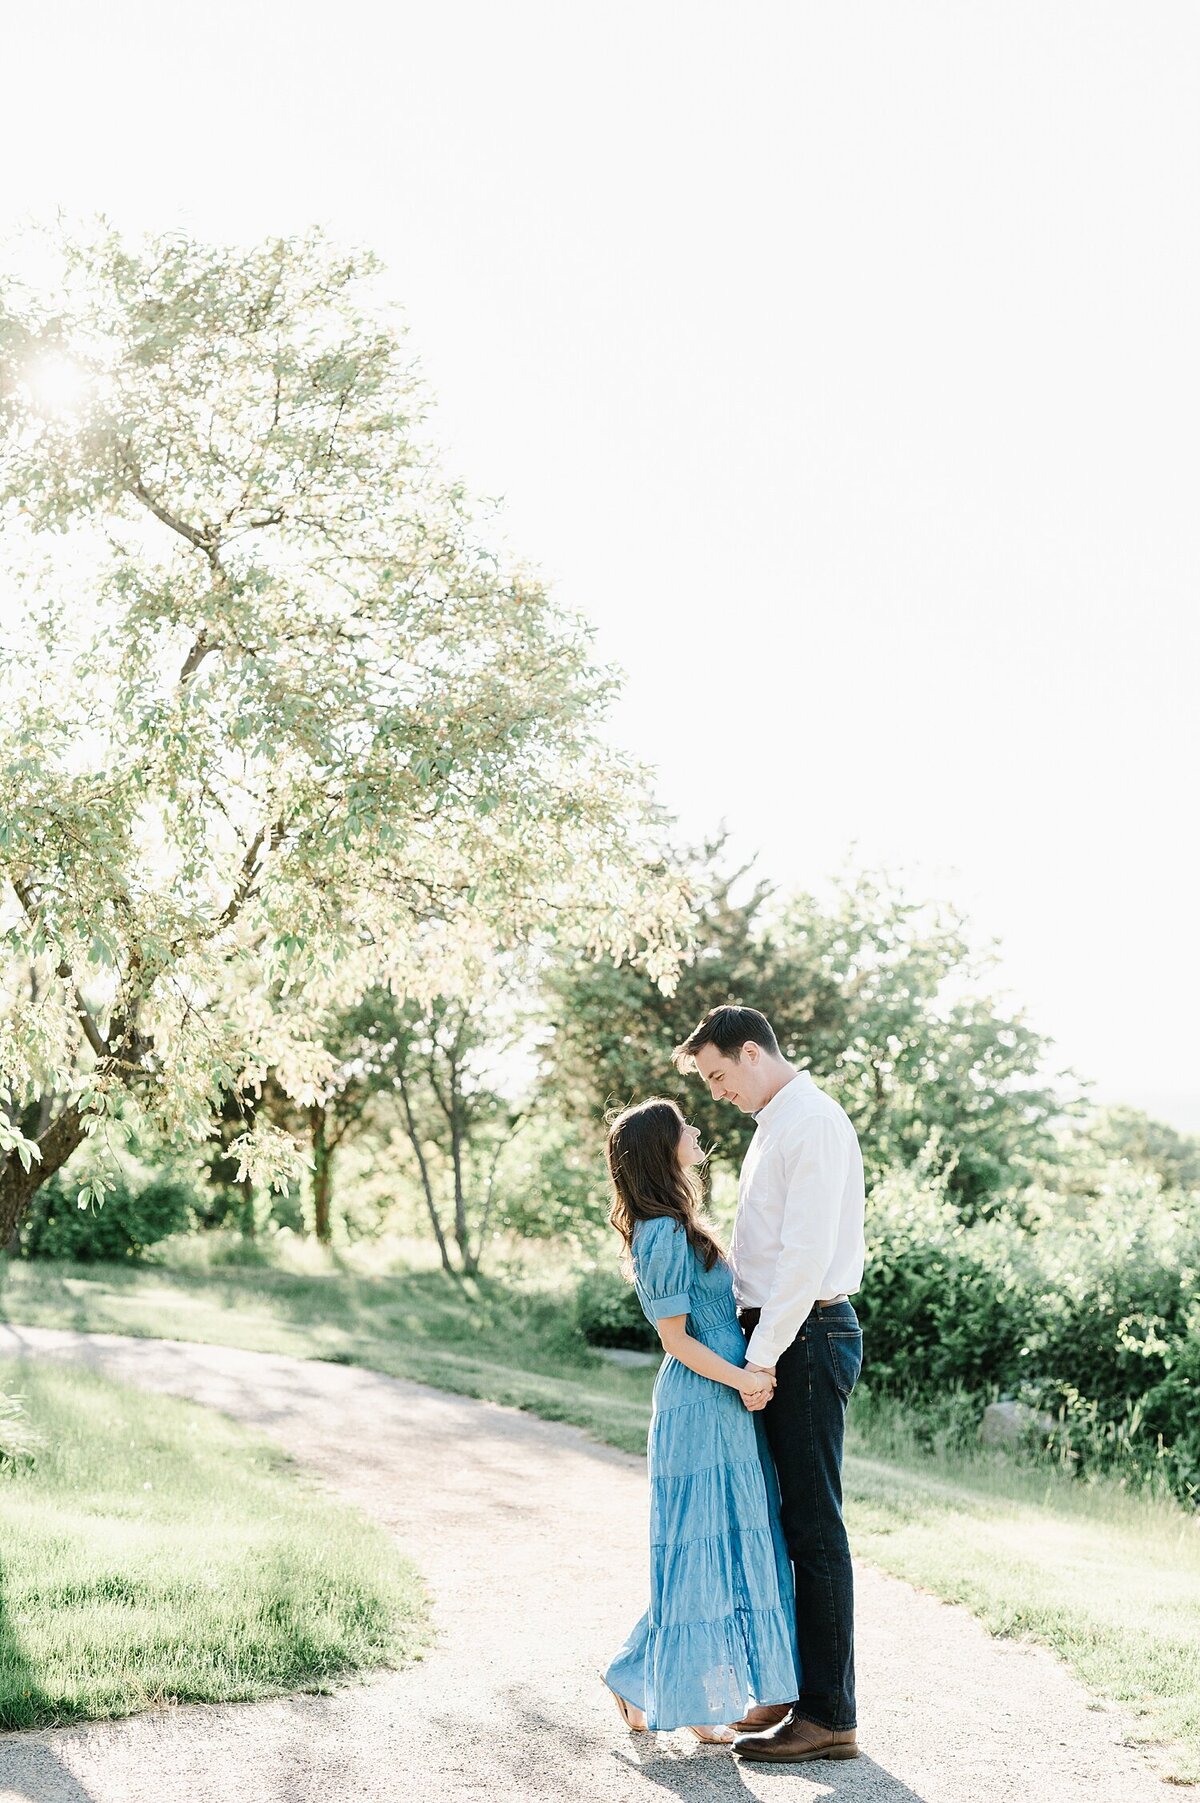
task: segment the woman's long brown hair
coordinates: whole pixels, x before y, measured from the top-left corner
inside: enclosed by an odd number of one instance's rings
[[[623,1240],[626,1254],[630,1253],[636,1223],[665,1216],[681,1223],[693,1248],[708,1271],[722,1255],[722,1246],[698,1217],[703,1195],[697,1178],[678,1162],[679,1139],[686,1122],[677,1104],[670,1099],[654,1097],[623,1110],[610,1124],[606,1152],[613,1197],[609,1220]]]

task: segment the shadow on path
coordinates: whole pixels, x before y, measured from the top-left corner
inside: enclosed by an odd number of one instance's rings
[[[51,1748],[36,1737],[0,1734],[0,1794],[7,1803],[75,1803],[94,1803],[93,1795],[78,1783]]]
[[[797,1799],[796,1779],[806,1782],[805,1799],[837,1798],[848,1803],[925,1803],[921,1797],[870,1758],[861,1754],[856,1761],[813,1761],[801,1765],[745,1763],[718,1749],[699,1749],[681,1755],[659,1735],[630,1736],[637,1744],[628,1752],[614,1753],[615,1761],[638,1770],[643,1778],[689,1803],[703,1799],[737,1800],[772,1795],[777,1784],[791,1787],[779,1795]]]
[[[642,1782],[650,1799],[653,1787],[687,1803],[750,1803],[767,1797],[804,1803],[836,1798],[838,1803],[925,1803],[925,1799],[865,1754],[853,1761],[816,1761],[801,1765],[742,1764],[725,1748],[703,1747],[686,1734],[630,1733],[619,1728],[579,1728],[530,1703],[528,1690],[512,1685],[502,1695],[509,1733],[497,1736],[494,1728],[481,1729],[481,1759],[498,1781],[498,1795],[526,1795],[531,1799],[570,1796],[583,1803],[627,1795]]]
[[[9,1803],[93,1803],[92,1794],[79,1784],[36,1730],[22,1733],[15,1731],[29,1723],[53,1719],[53,1702],[41,1688],[22,1651],[7,1599],[4,1565],[0,1563],[0,1796]]]

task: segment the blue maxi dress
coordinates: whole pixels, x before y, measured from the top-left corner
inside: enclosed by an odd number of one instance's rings
[[[780,1522],[778,1485],[760,1414],[747,1411],[737,1390],[698,1374],[668,1355],[655,1380],[648,1450],[650,1497],[650,1606],[604,1674],[613,1691],[644,1711],[651,1731],[740,1720],[752,1704],[792,1702],[800,1692],[792,1569]],[[736,1316],[731,1271],[722,1259],[708,1272],[674,1219],[663,1217],[637,1224],[632,1249],[636,1290],[650,1321],[686,1313],[688,1333],[738,1367],[745,1363],[745,1341]]]

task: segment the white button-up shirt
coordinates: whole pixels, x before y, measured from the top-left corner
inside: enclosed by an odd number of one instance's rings
[[[844,1110],[803,1071],[790,1079],[756,1115],[756,1130],[742,1165],[738,1204],[729,1252],[737,1304],[763,1311],[747,1347],[747,1363],[771,1368],[794,1339],[817,1300],[855,1291],[861,1284],[865,1259],[865,1189],[862,1156],[855,1130]]]

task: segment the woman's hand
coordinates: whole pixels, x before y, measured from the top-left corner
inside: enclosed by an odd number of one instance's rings
[[[771,1398],[775,1387],[775,1381],[773,1373],[748,1367],[743,1369],[738,1386],[743,1401],[746,1407],[753,1412],[763,1408]]]

